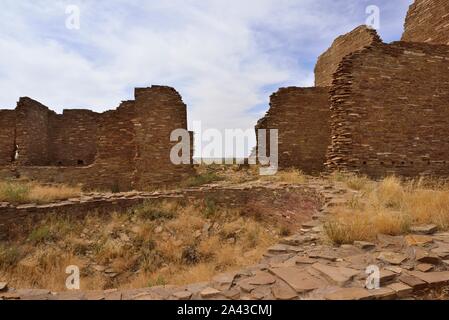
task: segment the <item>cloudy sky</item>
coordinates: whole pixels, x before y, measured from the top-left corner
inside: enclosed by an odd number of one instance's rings
[[[202,121],[203,129],[253,128],[257,120],[268,110],[269,95],[282,86],[313,86],[313,70],[317,57],[329,47],[335,37],[365,23],[367,18],[366,9],[370,4],[380,7],[380,34],[386,43],[400,39],[407,8],[414,0],[185,0],[73,0],[69,1],[27,0],[1,0],[0,23],[0,108],[13,109],[19,97],[28,95],[58,112],[65,108],[86,108],[102,111],[117,107],[120,101],[133,98],[133,88],[158,84],[173,86],[180,92],[188,107],[189,122]],[[80,30],[66,28],[67,5],[77,5],[80,10]]]

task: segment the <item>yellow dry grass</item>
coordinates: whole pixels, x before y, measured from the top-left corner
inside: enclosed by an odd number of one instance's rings
[[[8,202],[17,204],[26,203],[48,203],[54,201],[67,199],[80,196],[82,188],[63,185],[44,185],[34,182],[23,182],[19,181],[15,182],[11,181],[0,182],[0,202]]]
[[[261,176],[263,181],[264,180],[287,183],[292,184],[303,184],[307,182],[307,177],[302,171],[294,169],[290,169],[286,170],[278,171],[275,175],[269,176]]]
[[[353,181],[357,181],[355,189],[361,190],[360,196],[348,202],[348,206],[336,208],[324,226],[328,237],[335,243],[351,243],[357,240],[372,240],[379,234],[399,235],[408,233],[412,225],[427,224],[436,224],[440,230],[449,230],[449,190],[446,184],[437,180],[422,179],[407,181],[402,181],[395,176],[385,178],[379,182],[368,181],[363,177],[361,181],[353,177],[348,184],[354,186]]]
[[[60,291],[65,289],[65,268],[70,265],[78,265],[81,270],[81,289],[90,290],[116,288],[139,288],[169,284],[180,285],[210,280],[217,273],[234,270],[256,263],[260,259],[267,248],[278,241],[279,230],[268,223],[242,216],[238,209],[221,209],[209,202],[182,205],[178,203],[147,203],[125,213],[114,213],[109,216],[103,216],[92,213],[82,220],[69,220],[56,215],[51,215],[23,238],[0,244],[0,279],[8,281],[11,286],[21,288],[43,288]],[[120,275],[114,278],[95,270],[95,265],[111,268]]]

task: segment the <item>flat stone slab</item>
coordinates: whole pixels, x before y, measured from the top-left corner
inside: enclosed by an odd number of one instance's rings
[[[395,291],[398,297],[401,298],[409,296],[413,293],[413,288],[405,284],[401,283],[394,283],[387,286],[387,287]]]
[[[410,230],[412,233],[428,235],[431,235],[437,232],[439,227],[433,224],[430,224],[428,225],[411,226]]]
[[[435,254],[441,258],[445,260],[449,259],[449,244],[439,242],[441,243],[437,243],[438,247],[431,250],[432,253]]]
[[[409,274],[403,274],[399,277],[399,281],[400,281],[410,287],[414,290],[419,290],[423,288],[427,285],[426,282],[417,277],[413,276]]]
[[[449,271],[439,272],[430,272],[426,273],[417,271],[413,271],[409,274],[421,280],[430,285],[435,286],[440,286],[445,285],[449,283]]]
[[[378,260],[394,265],[399,265],[404,262],[407,258],[404,254],[392,252],[381,252],[377,258]]]
[[[366,289],[362,288],[342,288],[332,293],[325,295],[325,299],[328,300],[369,300],[372,296],[370,292]]]
[[[374,243],[362,241],[355,241],[353,245],[363,250],[369,250],[375,248],[376,245]]]
[[[428,236],[422,235],[408,235],[404,237],[404,239],[408,246],[421,246],[433,243],[433,238]]]
[[[429,252],[425,250],[420,248],[416,248],[415,251],[415,257],[416,261],[426,264],[428,264],[437,265],[441,263],[442,259],[436,254],[432,252]]]
[[[282,281],[277,281],[272,287],[272,293],[275,299],[280,300],[292,300],[297,298],[298,294],[289,286]]]
[[[190,300],[192,296],[192,293],[188,291],[181,291],[179,292],[175,292],[173,295],[174,298],[178,300]]]
[[[278,245],[273,246],[268,249],[268,253],[272,254],[276,254],[295,253],[299,253],[304,251],[305,250],[297,246],[294,246],[282,244],[278,244]]]
[[[248,283],[251,285],[268,285],[272,284],[276,282],[276,278],[267,272],[259,272],[253,277],[248,279]]]
[[[425,264],[420,264],[416,266],[416,270],[420,271],[421,272],[429,272],[433,270],[434,269],[434,265],[430,264],[429,264],[423,263]]]
[[[204,298],[211,298],[216,296],[222,293],[218,290],[214,288],[210,287],[207,288],[203,289],[200,293],[201,297]]]
[[[325,278],[330,282],[339,286],[343,286],[352,280],[356,275],[360,274],[359,270],[343,267],[337,267],[326,265],[319,263],[315,263],[312,267],[316,270]]]
[[[317,278],[313,276],[305,270],[295,267],[283,267],[281,268],[271,268],[270,272],[278,277],[283,280],[298,293],[305,293],[328,285],[324,280]]]

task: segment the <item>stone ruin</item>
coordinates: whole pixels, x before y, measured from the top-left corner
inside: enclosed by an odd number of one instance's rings
[[[449,2],[445,0],[416,0],[409,10],[405,25],[405,31],[401,41],[384,44],[375,31],[364,26],[336,39],[330,49],[320,56],[315,70],[316,88],[282,88],[271,97],[270,109],[265,117],[258,122],[256,129],[279,129],[279,164],[281,168],[296,167],[307,173],[338,170],[363,173],[373,177],[378,177],[393,174],[412,176],[424,174],[444,176],[449,175],[449,142],[447,135],[449,124]]]
[[[87,110],[64,110],[63,114],[57,114],[38,102],[26,97],[20,99],[15,110],[0,110],[0,176],[5,177],[21,175],[30,179],[48,182],[77,184],[81,182],[86,188],[109,189],[116,190],[143,189],[153,186],[177,183],[191,174],[193,170],[192,165],[173,165],[170,159],[171,148],[178,142],[170,142],[170,133],[176,129],[187,129],[187,115],[186,106],[178,92],[171,87],[153,86],[149,88],[135,88],[135,100],[125,101],[115,110],[105,112],[100,114]],[[17,146],[20,157],[14,160]],[[190,132],[191,144],[193,146],[193,136]]]

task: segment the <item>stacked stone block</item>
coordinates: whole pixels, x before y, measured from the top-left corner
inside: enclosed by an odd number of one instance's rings
[[[449,1],[445,0],[416,0],[414,4],[411,5],[406,18],[405,27],[405,31],[402,38],[402,41],[415,42],[423,42],[435,44],[442,44],[449,45]]]
[[[316,173],[323,170],[327,148],[330,142],[330,136],[328,94],[328,88],[304,88],[290,87],[288,88],[282,88],[271,96],[270,108],[265,117],[259,121],[255,129],[267,129],[267,134],[269,129],[278,129],[278,133],[279,143],[278,147],[279,163],[280,168],[284,168],[295,167],[307,173]],[[270,138],[268,133],[267,138],[268,151],[270,150],[269,145]]]

